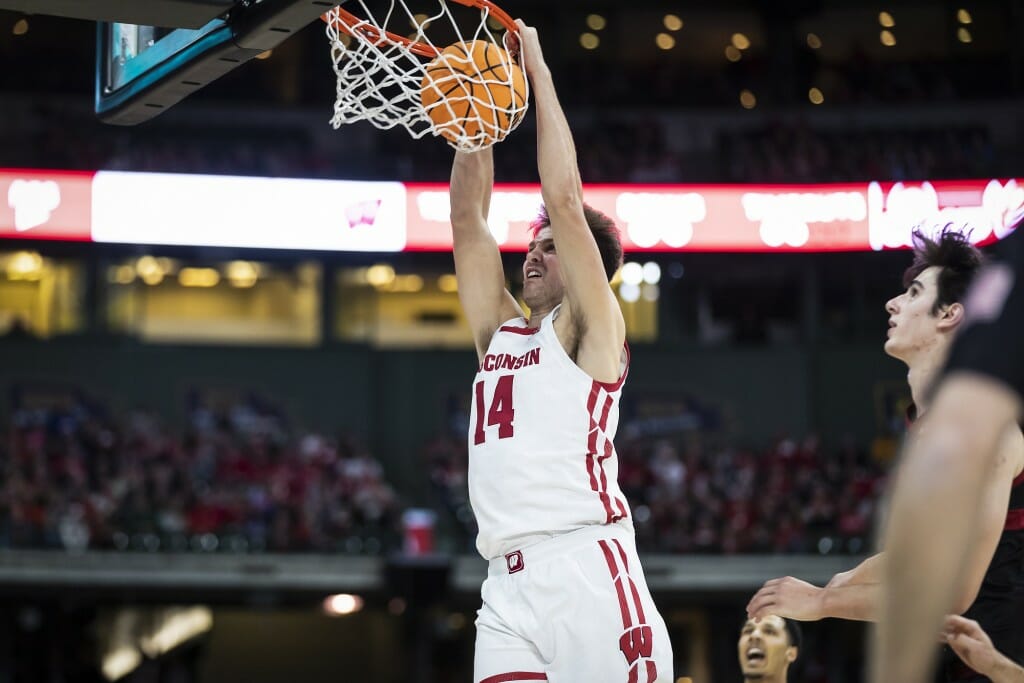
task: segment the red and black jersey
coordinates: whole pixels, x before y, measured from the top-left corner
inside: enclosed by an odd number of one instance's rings
[[[985,573],[977,598],[963,616],[977,621],[988,634],[996,648],[1018,664],[1024,665],[1024,472],[1014,480],[1004,529],[988,569]],[[990,680],[965,666],[950,648],[944,646],[938,680],[978,683]]]

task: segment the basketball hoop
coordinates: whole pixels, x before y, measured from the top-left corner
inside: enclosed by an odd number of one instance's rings
[[[352,0],[361,16],[338,7],[322,15],[331,45],[331,55],[337,80],[336,100],[331,125],[335,128],[358,121],[368,121],[381,130],[401,125],[416,139],[431,134],[444,137],[453,148],[463,151],[481,150],[502,139],[523,120],[528,104],[527,84],[513,58],[507,54],[500,31],[517,31],[513,18],[488,0],[389,0],[386,11],[371,12],[365,0]],[[472,62],[472,48],[479,40],[499,48],[499,68],[482,68]],[[448,47],[461,44],[465,58],[458,62],[458,70],[451,72]],[[444,108],[443,116],[428,111],[424,104],[424,89],[432,89],[431,108]],[[433,5],[433,13],[415,12],[408,5],[417,3]],[[435,82],[438,65],[450,74],[447,80]],[[502,102],[500,116],[494,113],[495,102]],[[456,89],[461,98],[450,95]],[[432,38],[425,34],[430,27]]]

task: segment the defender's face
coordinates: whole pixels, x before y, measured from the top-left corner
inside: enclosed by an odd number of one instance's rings
[[[742,628],[738,644],[739,661],[744,676],[750,678],[777,677],[784,673],[791,662],[795,661],[798,649],[790,646],[784,620],[780,616],[771,615],[758,620],[748,619]]]
[[[938,293],[937,281],[941,269],[935,265],[926,269],[915,278],[905,292],[891,299],[886,303],[885,308],[889,315],[889,327],[884,348],[889,355],[905,361],[919,351],[928,349],[938,343],[940,336],[938,328],[939,317],[931,312]]]
[[[523,295],[524,300],[531,309],[542,307],[546,304],[555,305],[561,301],[564,295],[564,287],[551,229],[547,227],[538,232],[530,243],[523,267],[524,282]]]

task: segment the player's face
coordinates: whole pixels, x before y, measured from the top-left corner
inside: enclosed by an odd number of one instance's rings
[[[742,628],[738,644],[739,661],[744,676],[749,678],[776,677],[784,673],[789,664],[796,659],[798,649],[790,646],[784,620],[780,616],[771,615],[758,620],[748,619]]]
[[[940,341],[941,336],[938,329],[939,316],[932,313],[932,308],[937,296],[937,279],[941,269],[936,265],[923,270],[911,283],[907,290],[887,302],[885,307],[889,315],[889,327],[884,349],[889,355],[902,360],[907,360],[922,351],[926,351],[936,346]]]
[[[524,280],[523,299],[531,309],[556,305],[562,300],[564,293],[564,286],[561,275],[552,232],[549,226],[538,232],[530,243],[523,267]]]

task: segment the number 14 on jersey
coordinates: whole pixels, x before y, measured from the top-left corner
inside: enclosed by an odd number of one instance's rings
[[[485,426],[499,426],[497,438],[502,439],[512,437],[514,433],[513,382],[515,375],[508,374],[499,376],[488,405],[485,394],[484,380],[477,381],[474,388],[475,398],[475,411],[476,415],[474,437],[474,445],[479,445],[485,442],[487,437]]]

